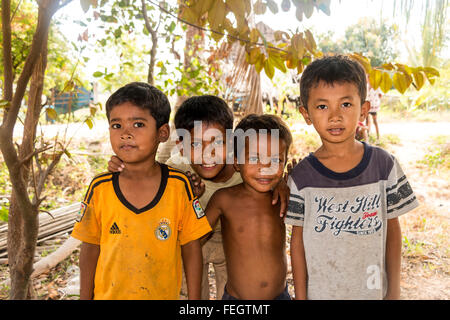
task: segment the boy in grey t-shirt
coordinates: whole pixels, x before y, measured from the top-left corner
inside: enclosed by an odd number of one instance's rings
[[[401,233],[398,217],[418,206],[416,198],[397,160],[385,150],[355,140],[355,133],[358,121],[363,121],[367,115],[370,105],[366,100],[366,79],[364,70],[358,63],[343,56],[333,56],[316,60],[307,67],[303,73],[300,84],[302,104],[300,111],[308,124],[313,124],[322,141],[321,147],[304,159],[292,170],[288,182],[291,192],[287,216],[285,222],[293,225],[291,241],[291,255],[296,299],[398,299],[400,295]]]

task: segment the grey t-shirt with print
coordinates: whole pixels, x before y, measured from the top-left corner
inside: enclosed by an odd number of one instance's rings
[[[293,170],[288,181],[291,192],[285,223],[303,227],[303,238],[307,268],[307,299],[381,299],[386,295],[387,285],[385,266],[387,220],[397,217],[417,207],[418,203],[411,187],[397,160],[390,154],[381,148],[370,146],[364,143],[364,155],[360,163],[350,171],[343,173],[336,173],[323,166],[313,154],[302,160]]]

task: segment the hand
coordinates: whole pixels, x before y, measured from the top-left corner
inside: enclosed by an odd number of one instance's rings
[[[203,194],[205,190],[205,185],[203,181],[201,179],[196,173],[192,173],[189,171],[187,171],[186,174],[191,182],[191,184],[193,187],[193,191],[196,197],[201,197]]]
[[[108,162],[108,171],[113,172],[121,172],[125,167],[124,163],[116,156],[114,154]]]
[[[287,185],[285,180],[281,179],[280,181],[273,191],[272,204],[273,205],[274,205],[278,202],[278,198],[280,198],[280,218],[284,218],[287,212],[287,205],[289,201],[290,189]]]
[[[291,173],[293,169],[301,160],[301,158],[298,159],[298,161],[294,158],[292,161],[287,164],[287,171],[284,177],[285,182],[287,182],[288,178],[288,177]]]

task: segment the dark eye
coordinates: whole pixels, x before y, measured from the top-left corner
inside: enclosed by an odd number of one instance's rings
[[[352,104],[348,102],[346,102],[342,104],[343,107],[347,107],[347,108],[352,106]]]
[[[325,105],[319,105],[315,108],[322,110],[329,108]]]
[[[144,127],[145,126],[144,123],[140,122],[137,122],[132,125],[136,128]]]
[[[113,123],[112,125],[111,123],[111,128],[113,129],[117,129],[121,128],[121,125],[117,123]]]

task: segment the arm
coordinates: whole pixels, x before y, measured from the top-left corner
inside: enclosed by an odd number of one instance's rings
[[[303,241],[303,227],[293,226],[292,229],[292,233],[290,249],[291,255],[291,261],[293,276],[295,292],[295,300],[303,300],[307,298],[307,274],[305,254],[304,250]]]
[[[193,300],[199,300],[201,297],[201,286],[202,272],[203,262],[201,245],[198,239],[187,243],[181,247],[182,252],[182,256],[187,286],[188,295],[188,299]]]
[[[100,246],[98,245],[82,242],[79,260],[80,274],[80,300],[92,300],[94,296],[94,282],[97,263],[100,251]]]
[[[280,200],[280,217],[283,218],[286,214],[288,205],[287,205],[289,201],[290,189],[287,185],[285,179],[281,179],[280,181],[273,191],[272,204],[273,205],[275,205],[278,201],[278,197]]]
[[[400,283],[401,261],[401,246],[402,248],[401,230],[398,218],[388,219],[387,229],[386,252],[386,267],[388,287],[387,292],[385,299],[400,299]]]
[[[220,192],[215,192],[209,201],[206,208],[205,213],[206,217],[211,228],[213,230],[214,230],[216,224],[222,213],[221,207],[220,204]],[[211,236],[213,231],[212,231],[211,232],[207,234],[200,239],[201,245],[204,245]]]

